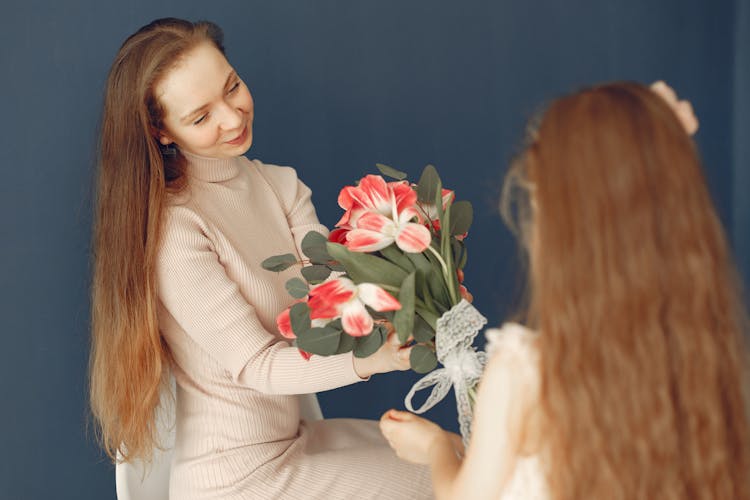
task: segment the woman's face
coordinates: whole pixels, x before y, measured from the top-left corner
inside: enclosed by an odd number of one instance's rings
[[[199,45],[185,54],[178,63],[156,86],[155,93],[164,110],[163,129],[159,135],[160,142],[165,145],[175,143],[181,150],[201,156],[215,158],[229,158],[244,154],[252,145],[253,100],[248,89],[220,51],[207,41]]]

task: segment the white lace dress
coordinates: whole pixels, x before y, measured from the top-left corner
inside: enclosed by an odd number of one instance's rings
[[[499,500],[546,500],[550,498],[540,459],[537,455],[517,456],[515,468],[501,495]],[[488,329],[485,334],[487,339],[486,351],[489,357],[499,354],[516,357],[527,366],[532,367],[538,366],[535,361],[536,353],[530,343],[538,334],[516,323],[506,323],[502,328]],[[509,399],[503,403],[511,406],[514,402]],[[507,426],[499,426],[500,429]]]

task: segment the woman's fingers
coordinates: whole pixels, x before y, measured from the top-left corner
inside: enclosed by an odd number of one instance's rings
[[[689,135],[693,135],[699,129],[699,123],[694,111],[691,103],[686,100],[679,100],[677,95],[673,88],[663,81],[657,81],[650,86],[651,90],[664,100],[674,111],[683,127]]]

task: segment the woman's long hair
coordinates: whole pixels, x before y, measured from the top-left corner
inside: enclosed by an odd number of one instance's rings
[[[507,179],[525,196],[515,199],[532,219],[520,225],[531,254],[529,321],[540,331],[541,407],[544,425],[544,452],[550,490],[556,499],[750,499],[750,453],[747,415],[743,397],[745,358],[743,337],[747,324],[737,278],[723,230],[708,193],[696,148],[669,106],[647,88],[636,83],[616,83],[588,89],[553,102],[545,112],[522,161],[516,163]]]
[[[107,80],[101,128],[93,248],[92,321],[92,348],[90,362],[90,401],[104,450],[115,461],[118,451],[125,462],[137,458],[149,460],[156,441],[155,412],[166,380],[168,352],[160,336],[157,320],[157,296],[155,278],[155,265],[159,242],[161,216],[168,192],[178,191],[185,185],[184,158],[175,150],[163,153],[158,141],[158,133],[162,126],[163,110],[154,94],[155,86],[186,52],[201,43],[210,42],[223,52],[222,33],[216,25],[206,22],[193,23],[169,18],[157,20],[142,28],[126,40],[116,56]]]

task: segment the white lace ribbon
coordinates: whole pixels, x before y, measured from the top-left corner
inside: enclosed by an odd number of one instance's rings
[[[466,300],[462,300],[438,319],[436,327],[436,352],[438,361],[444,366],[433,371],[415,383],[405,398],[405,406],[411,411],[418,414],[424,413],[444,398],[453,386],[456,397],[459,425],[464,444],[468,444],[472,414],[472,406],[468,391],[475,386],[481,376],[486,360],[485,353],[476,351],[472,345],[474,339],[478,333],[487,324],[487,319]],[[416,392],[433,386],[432,392],[424,403],[417,410],[412,407],[412,399]]]

